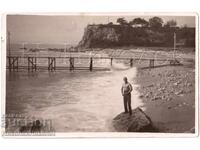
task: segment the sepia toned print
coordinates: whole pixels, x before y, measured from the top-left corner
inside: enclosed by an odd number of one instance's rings
[[[131,138],[136,132],[138,137],[151,133],[152,135],[161,133],[172,134],[185,134],[190,136],[197,134],[196,114],[197,110],[197,102],[195,90],[196,85],[195,74],[197,71],[195,59],[197,50],[196,34],[197,26],[197,17],[193,14],[186,15],[162,14],[145,15],[133,14],[111,14],[89,14],[82,15],[76,14],[54,15],[28,15],[22,14],[18,15],[10,14],[6,16],[6,57],[5,71],[6,75],[5,111],[2,116],[3,120],[4,135],[11,136],[58,136],[61,132],[68,137],[73,133],[77,133],[74,137],[86,137],[89,135],[95,138],[96,134],[102,133],[102,137],[112,136],[112,133],[117,134],[113,137],[124,135]]]

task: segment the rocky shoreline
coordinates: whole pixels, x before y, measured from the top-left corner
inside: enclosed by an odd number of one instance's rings
[[[177,66],[167,65],[169,66],[163,66],[152,68],[138,68],[135,82],[138,86],[136,90],[140,93],[139,98],[143,100],[144,105],[143,107],[134,109],[132,116],[122,113],[116,116],[113,120],[113,125],[117,132],[150,132],[173,133],[195,133],[195,66],[194,61],[188,62],[183,62],[183,65]],[[134,99],[131,100],[134,101]]]
[[[191,132],[194,133],[195,119],[195,72],[194,63],[188,65],[178,66],[169,66],[161,67],[150,69],[138,69],[136,80],[136,84],[140,85],[137,90],[141,93],[139,97],[142,99],[145,105],[143,106],[146,108],[145,113],[150,117],[154,124],[159,130],[160,132],[175,133]]]

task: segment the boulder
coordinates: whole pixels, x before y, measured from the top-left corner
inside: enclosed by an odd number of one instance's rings
[[[145,113],[142,109],[138,107],[139,108],[135,108],[137,109],[132,110],[132,114],[131,116],[127,113],[121,113],[114,118],[112,123],[116,131],[121,132],[155,132],[156,130],[153,126],[151,119]]]

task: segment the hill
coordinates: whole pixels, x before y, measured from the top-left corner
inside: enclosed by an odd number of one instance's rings
[[[169,28],[171,27],[152,28],[148,27],[134,27],[126,25],[104,24],[100,24],[96,25],[88,25],[85,29],[84,34],[81,41],[79,42],[78,47],[91,48],[103,48],[108,47],[129,46],[150,46],[173,47],[174,36],[174,32],[176,33],[177,41],[177,43],[181,43],[181,46],[186,47],[195,47],[195,28],[191,28],[185,27],[181,28],[177,27]]]

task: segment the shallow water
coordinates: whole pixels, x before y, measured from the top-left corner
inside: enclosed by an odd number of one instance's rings
[[[115,116],[123,111],[123,103],[121,93],[120,91],[123,77],[127,76],[133,86],[132,99],[132,108],[143,105],[141,101],[138,97],[138,93],[135,89],[138,86],[134,84],[134,79],[136,75],[136,68],[129,68],[124,65],[114,62],[110,71],[88,72],[90,71],[78,71],[70,72],[66,71],[46,72],[48,71],[31,73],[24,71],[12,73],[7,72],[6,81],[7,81],[6,88],[6,113],[9,114],[15,113],[44,119],[51,119],[53,127],[56,132],[76,132],[105,131],[112,131],[111,122]]]

